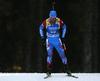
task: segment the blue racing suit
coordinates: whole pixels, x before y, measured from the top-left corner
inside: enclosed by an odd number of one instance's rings
[[[46,37],[47,35],[46,40],[46,46],[48,55],[47,58],[47,66],[50,66],[52,62],[53,51],[53,47],[55,47],[59,54],[62,60],[62,63],[66,65],[67,63],[67,58],[66,58],[64,53],[64,49],[62,45],[62,43],[60,37],[60,31],[59,31],[62,26],[62,38],[66,37],[65,36],[66,30],[66,26],[63,21],[58,18],[56,18],[56,20],[55,24],[51,24],[50,22],[50,18],[49,18],[44,21],[43,22],[40,26],[39,30],[40,32],[41,37],[44,37],[43,33],[43,29],[46,28],[47,32],[46,30]]]

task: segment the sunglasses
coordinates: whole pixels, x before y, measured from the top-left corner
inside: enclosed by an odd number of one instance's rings
[[[50,19],[56,19],[56,17],[50,17]]]

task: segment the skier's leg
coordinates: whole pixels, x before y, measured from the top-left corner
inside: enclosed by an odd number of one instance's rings
[[[71,73],[68,68],[67,58],[66,57],[64,53],[64,49],[62,45],[61,40],[59,38],[59,42],[57,46],[55,46],[55,47],[59,54],[62,60],[63,65],[64,64],[65,71],[70,77]]]
[[[47,75],[50,76],[51,74],[51,67],[52,59],[53,51],[53,47],[51,43],[50,43],[48,39],[46,39],[46,46],[48,55],[47,58]]]
[[[64,64],[65,73],[66,73],[70,76],[71,76],[71,72],[68,67],[68,64],[66,64],[65,66]]]
[[[59,37],[58,41],[54,42],[57,44],[53,47],[55,47],[59,54],[62,60],[62,62],[65,66],[67,63],[67,59],[64,53],[64,50],[60,39]]]

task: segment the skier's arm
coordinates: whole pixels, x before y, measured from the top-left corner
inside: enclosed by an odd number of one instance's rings
[[[66,26],[62,20],[60,20],[60,25],[62,28],[62,38],[65,38],[66,30]]]
[[[62,38],[61,38],[64,49],[65,50],[66,50],[65,41],[66,28],[66,26],[62,20],[60,20],[60,24],[62,28]]]
[[[40,25],[39,30],[41,37],[44,37],[43,30],[46,26],[46,21],[42,21],[44,22]]]
[[[44,26],[43,28],[41,24],[40,26],[39,31],[40,32],[40,36],[43,37],[44,37],[43,32]]]
[[[46,21],[45,21],[40,25],[39,29],[40,35],[43,43],[45,46],[45,41],[44,37],[43,30],[46,26]]]
[[[62,38],[65,38],[66,30],[66,25],[65,24],[61,27],[63,28],[62,31]]]

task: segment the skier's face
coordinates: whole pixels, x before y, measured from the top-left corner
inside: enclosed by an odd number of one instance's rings
[[[50,19],[51,23],[55,23],[56,19],[56,17],[50,17]]]

